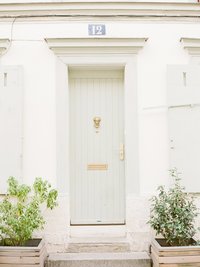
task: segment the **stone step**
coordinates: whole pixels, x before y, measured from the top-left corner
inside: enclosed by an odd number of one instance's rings
[[[73,244],[75,243],[71,243],[68,245],[68,249],[67,247],[66,252],[71,253],[93,253],[98,252],[96,253],[109,252],[129,252],[130,250],[130,245],[127,243],[88,243],[81,243]]]
[[[73,253],[93,253],[100,252],[98,253],[107,252],[130,252],[130,246],[126,239],[114,238],[106,238],[108,239],[102,238],[97,238],[99,239],[91,238],[87,238],[83,239],[78,238],[80,239],[71,239],[68,245],[66,252]]]
[[[126,252],[122,253],[60,253],[50,254],[45,264],[45,267],[149,267],[151,266],[151,262],[150,258],[146,252]]]

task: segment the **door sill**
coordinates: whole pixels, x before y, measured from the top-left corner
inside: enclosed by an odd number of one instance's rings
[[[110,226],[115,225],[113,226],[118,225],[125,225],[125,223],[108,223],[94,224],[88,224],[90,223],[86,224],[75,224],[71,223],[70,226],[84,226],[82,227],[87,226]]]
[[[125,237],[126,235],[126,226],[125,224],[121,225],[117,225],[111,224],[113,225],[71,225],[69,230],[70,232],[70,237],[89,237],[93,238],[97,237]]]

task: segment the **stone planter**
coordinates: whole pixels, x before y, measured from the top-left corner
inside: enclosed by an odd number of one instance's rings
[[[162,246],[164,239],[155,239],[151,244],[151,255],[153,262],[153,267],[184,267],[182,266],[189,267],[200,267],[200,246],[173,246]]]
[[[0,267],[42,267],[44,266],[44,262],[47,256],[47,254],[45,244],[43,240],[41,239],[32,239],[27,242],[24,246],[0,246]]]

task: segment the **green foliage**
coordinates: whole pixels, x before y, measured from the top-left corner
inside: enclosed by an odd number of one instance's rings
[[[180,181],[179,174],[175,168],[169,171],[171,175],[174,180],[174,184],[167,192],[163,186],[158,187],[158,196],[151,197],[151,214],[149,222],[148,222],[151,226],[156,232],[156,234],[161,234],[165,238],[167,243],[172,246],[182,246],[189,245],[191,240],[195,234],[196,230],[194,225],[194,221],[198,214],[196,205],[194,203],[194,199],[185,192],[185,188],[180,185]]]
[[[4,198],[0,204],[0,242],[2,245],[19,246],[24,244],[27,240],[32,238],[34,230],[38,230],[43,228],[45,222],[40,209],[42,203],[46,204],[46,207],[52,209],[57,205],[57,192],[55,189],[51,189],[51,185],[46,181],[44,181],[40,178],[36,178],[33,187],[28,186],[23,184],[21,186],[18,182],[13,176],[8,179],[8,194]]]

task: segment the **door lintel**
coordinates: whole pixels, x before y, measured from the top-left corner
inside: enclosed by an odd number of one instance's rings
[[[65,56],[74,54],[87,54],[85,53],[93,54],[95,53],[100,54],[104,53],[115,54],[136,54],[143,48],[148,38],[143,38],[46,38],[45,40],[50,50],[51,50],[58,56]]]

